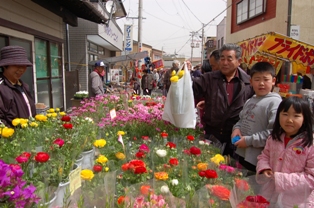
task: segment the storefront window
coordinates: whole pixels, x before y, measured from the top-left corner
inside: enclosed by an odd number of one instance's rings
[[[63,84],[62,79],[63,81],[62,64],[62,49],[61,44],[39,39],[36,38],[35,41],[36,68],[38,102],[44,103],[48,106],[52,108],[63,108]]]
[[[238,24],[244,22],[261,14],[265,12],[265,10],[266,6],[264,4],[267,2],[264,0],[243,0],[237,4],[237,22]]]

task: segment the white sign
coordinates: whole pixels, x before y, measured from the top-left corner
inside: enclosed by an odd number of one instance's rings
[[[99,24],[98,26],[99,30],[99,35],[105,40],[111,44],[115,47],[121,50],[123,49],[123,36],[122,32],[115,24],[103,25]]]
[[[124,25],[124,50],[127,51],[132,51],[133,49],[133,25]]]
[[[113,82],[118,83],[119,81],[119,69],[111,69],[110,72],[110,81]]]
[[[300,25],[291,25],[290,28],[290,37],[294,39],[299,40],[300,36]]]

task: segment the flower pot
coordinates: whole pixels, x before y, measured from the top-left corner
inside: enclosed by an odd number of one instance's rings
[[[80,154],[78,158],[79,159],[76,159],[75,163],[76,165],[81,167],[82,165],[83,159],[83,155]]]
[[[38,207],[44,207],[51,208],[55,206],[55,205],[54,201],[55,202],[57,198],[56,192],[53,197],[50,201],[43,204],[39,204]]]
[[[83,169],[81,170],[85,169],[89,169],[91,170],[93,168],[94,162],[95,151],[94,148],[91,150],[90,150],[82,152],[83,159],[81,167]]]
[[[57,198],[54,204],[52,204],[56,207],[63,207],[63,204],[64,198],[67,192],[69,193],[67,194],[70,194],[69,185],[70,185],[70,181],[65,181],[67,182],[60,182],[57,190],[56,193]],[[75,163],[71,172],[77,168],[78,168],[78,165],[76,164]]]

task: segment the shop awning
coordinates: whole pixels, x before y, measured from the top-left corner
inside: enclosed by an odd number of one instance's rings
[[[260,35],[237,43],[242,49],[242,59],[250,68],[254,63],[262,61],[267,61],[274,65],[277,73],[281,67],[284,61],[289,61],[293,63],[294,69],[293,69],[295,74],[297,70],[296,68],[305,68],[314,64],[314,46],[291,38],[274,32],[268,32],[270,33]]]
[[[103,59],[97,60],[98,61],[103,61],[104,63],[109,65],[112,64],[119,62],[129,61],[133,60],[137,60],[142,59],[148,56],[148,51],[141,51],[143,52],[136,53],[125,55],[115,57],[111,57]],[[96,61],[91,61],[93,62],[89,62],[90,65],[94,65]]]

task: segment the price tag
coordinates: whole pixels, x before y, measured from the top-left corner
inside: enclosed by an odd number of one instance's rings
[[[79,165],[79,167],[72,171],[69,175],[70,186],[69,188],[72,196],[75,191],[76,190],[81,187],[81,178],[80,174],[81,172],[81,168]]]
[[[110,110],[110,115],[111,119],[114,119],[116,117],[116,113],[115,109],[111,109],[113,110]]]

